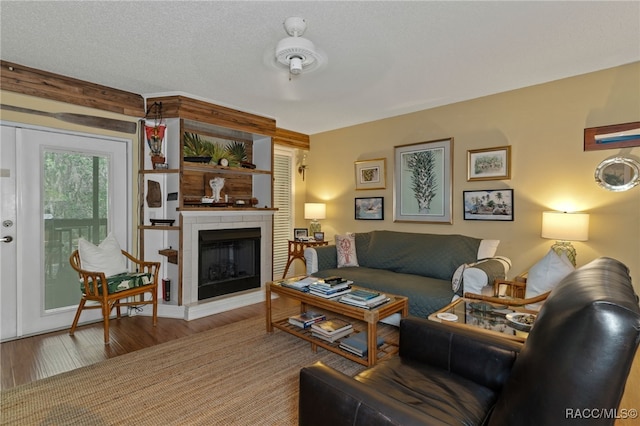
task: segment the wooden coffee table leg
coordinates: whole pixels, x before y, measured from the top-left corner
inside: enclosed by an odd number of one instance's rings
[[[370,367],[376,364],[377,358],[377,322],[373,321],[374,322],[368,322],[367,327],[367,332],[368,360],[368,366]]]

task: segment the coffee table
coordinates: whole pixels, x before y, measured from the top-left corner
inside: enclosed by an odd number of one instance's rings
[[[528,332],[516,329],[512,325],[506,318],[506,313],[529,313],[536,314],[538,312],[519,307],[495,304],[474,299],[460,298],[441,309],[428,316],[428,319],[455,327],[467,328],[481,333],[485,333],[515,341],[524,342],[528,336]],[[478,303],[491,305],[496,310],[488,312],[484,312],[473,308]],[[456,318],[450,317],[452,313]]]
[[[390,301],[374,309],[365,309],[339,302],[335,299],[327,299],[294,289],[282,286],[280,280],[266,283],[266,331],[270,333],[276,328],[310,342],[313,350],[317,350],[318,346],[366,366],[374,366],[376,362],[394,354],[398,352],[398,345],[386,341],[381,347],[377,347],[377,340],[378,332],[377,323],[382,319],[399,312],[403,318],[408,315],[408,297],[400,296],[385,293],[389,297]],[[277,319],[273,318],[271,299],[272,293],[301,302],[300,312],[305,312],[310,307],[323,311],[356,320],[353,324],[355,330],[366,324],[368,352],[366,358],[357,356],[339,348],[339,342],[332,343],[313,337],[309,328],[305,329],[289,324],[288,317]]]

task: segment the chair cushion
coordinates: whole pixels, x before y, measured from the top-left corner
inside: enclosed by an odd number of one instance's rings
[[[548,253],[541,260],[531,267],[528,273],[527,284],[525,294],[525,298],[531,298],[551,290],[564,278],[576,269],[569,260],[566,254],[559,255],[551,248]],[[536,303],[525,306],[529,309],[534,310],[539,310],[543,303]]]
[[[139,273],[136,272],[132,273],[121,273],[107,278],[108,293],[111,294],[137,287],[153,284],[153,275],[149,273]],[[98,286],[99,291],[101,291],[102,286],[100,283]],[[84,291],[84,285],[81,285],[81,290]]]
[[[79,238],[78,243],[78,250],[82,269],[93,272],[103,272],[106,277],[127,272],[126,260],[121,251],[121,247],[113,234],[109,232],[109,235],[97,246],[83,238]]]
[[[426,364],[404,359],[400,357],[394,357],[358,374],[355,379],[367,385],[371,388],[412,408],[419,411],[425,416],[425,420],[430,419],[429,424],[465,424],[470,425],[483,424],[486,417],[497,398],[497,394],[492,390],[460,376]]]

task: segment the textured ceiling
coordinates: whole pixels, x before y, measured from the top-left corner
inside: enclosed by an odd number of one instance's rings
[[[47,2],[1,0],[0,56],[3,60],[145,95],[167,93],[186,95],[276,119],[278,127],[311,134],[577,75],[640,60],[640,1],[559,2],[347,1],[333,2],[215,1],[125,2],[121,1]],[[290,79],[287,71],[270,65],[275,44],[286,35],[282,23],[289,16],[305,17],[308,27],[305,35],[328,55],[328,64],[322,69]]]

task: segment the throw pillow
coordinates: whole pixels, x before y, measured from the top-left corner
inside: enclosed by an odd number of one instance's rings
[[[550,249],[546,255],[529,270],[528,274],[525,294],[525,298],[530,298],[552,290],[561,280],[575,269],[565,253],[560,256],[554,250]],[[540,310],[542,303],[526,305],[528,309]]]
[[[355,239],[355,235],[351,233],[347,233],[346,235],[336,235],[335,237],[337,254],[337,268],[348,267],[352,267],[359,266],[356,253]]]
[[[494,256],[496,252],[498,246],[501,240],[491,240],[483,239],[480,243],[478,250],[477,257],[478,260],[490,258]]]
[[[94,272],[102,272],[108,277],[125,272],[127,272],[126,260],[121,251],[120,245],[113,234],[109,232],[109,235],[97,246],[83,238],[79,238],[78,243],[78,248],[82,269]]]

